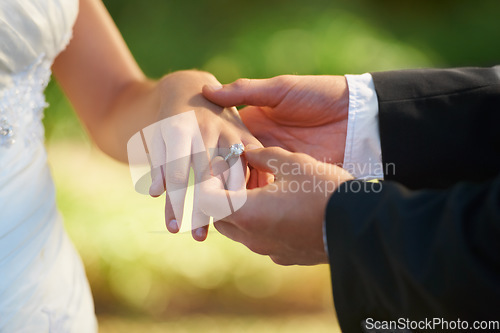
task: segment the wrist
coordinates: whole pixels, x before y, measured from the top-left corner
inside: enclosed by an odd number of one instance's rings
[[[158,89],[162,96],[173,96],[195,94],[201,94],[202,88],[204,85],[219,86],[221,85],[213,75],[207,72],[194,70],[181,70],[166,75],[161,78],[158,83]]]

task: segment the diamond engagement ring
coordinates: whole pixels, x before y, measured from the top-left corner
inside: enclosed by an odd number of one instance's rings
[[[224,159],[226,162],[229,158],[234,157],[239,157],[244,152],[244,148],[243,144],[239,143],[235,144],[232,144],[229,148],[230,152],[229,153]]]

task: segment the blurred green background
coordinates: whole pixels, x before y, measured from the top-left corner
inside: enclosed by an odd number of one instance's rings
[[[110,160],[91,145],[69,104],[53,81],[46,90],[50,106],[46,111],[45,122],[49,156],[58,190],[58,201],[69,232],[85,262],[103,332],[165,331],[178,332],[277,332],[329,332],[337,330],[331,292],[328,267],[281,267],[212,232],[205,243],[196,243],[188,234],[170,235],[164,231],[162,199],[154,199],[134,193],[126,166]],[[241,77],[263,78],[281,74],[338,74],[420,67],[487,66],[500,63],[500,2],[496,0],[484,1],[396,1],[338,0],[332,1],[264,0],[240,1],[105,0],[106,5],[141,67],[148,76],[156,78],[175,70],[194,68],[210,71],[224,84]]]

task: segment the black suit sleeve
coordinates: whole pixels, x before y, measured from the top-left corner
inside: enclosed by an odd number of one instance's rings
[[[326,217],[326,229],[335,306],[340,325],[344,332],[361,332],[363,319],[371,318],[378,320],[397,320],[402,317],[417,320],[440,318],[448,320],[469,320],[471,326],[473,320],[500,320],[500,174],[496,179],[482,183],[460,183],[447,190],[426,190],[412,191],[397,183],[389,181],[377,184],[352,181],[343,184],[329,201]]]
[[[413,70],[372,74],[379,103],[379,121],[383,163],[393,165],[394,172],[385,174],[386,181],[381,185],[352,181],[343,184],[329,201],[325,220],[335,304],[341,328],[346,332],[361,332],[361,322],[367,318],[395,320],[399,318],[419,319],[436,317],[451,320],[500,320],[500,129],[500,67],[441,70]]]
[[[472,68],[413,70],[372,73],[379,104],[379,123],[383,162],[389,172],[385,174],[385,179],[397,181],[412,189],[427,188],[445,188],[463,180],[481,181],[495,176],[500,167],[500,65],[492,68]]]

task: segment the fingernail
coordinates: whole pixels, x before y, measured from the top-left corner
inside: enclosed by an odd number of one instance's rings
[[[157,189],[153,187],[154,183],[149,189],[149,195],[153,197],[158,197],[159,195],[157,193]]]
[[[171,229],[173,231],[178,231],[179,228],[178,225],[177,221],[174,219],[169,222],[169,229]]]
[[[205,230],[202,228],[198,228],[195,232],[196,237],[201,239],[202,238],[206,237],[205,236]]]
[[[252,150],[260,148],[260,147],[254,144],[248,144],[245,148],[245,150]]]
[[[221,89],[224,87],[221,85],[207,85],[208,88],[214,91],[216,91]]]

